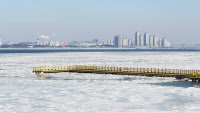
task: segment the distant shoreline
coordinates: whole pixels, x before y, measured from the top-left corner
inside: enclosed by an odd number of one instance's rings
[[[81,49],[82,50],[86,49],[84,50],[93,49],[108,50],[108,49],[115,50],[123,49],[124,50],[130,49],[133,50],[181,50],[190,49],[188,48],[76,48],[70,47],[66,47],[64,48],[0,48],[0,50],[35,50],[33,49],[38,50],[70,50],[68,49],[76,50]]]
[[[8,49],[8,50],[13,49],[21,49],[19,50],[24,49],[28,50],[37,49],[178,49],[176,48],[73,48],[67,47],[65,48],[0,48],[1,49],[5,50]]]
[[[169,48],[152,48],[154,49],[150,48],[146,49],[142,48],[143,49],[139,48],[141,49],[135,48],[0,48],[0,53],[42,53],[59,52],[188,52],[192,51],[196,52],[200,52],[200,49],[185,49]]]

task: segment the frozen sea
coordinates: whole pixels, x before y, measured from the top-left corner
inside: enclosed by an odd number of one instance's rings
[[[40,66],[54,66],[77,65],[86,65],[93,64],[101,66],[119,66],[130,67],[153,68],[182,69],[200,69],[200,52],[163,52],[71,52],[49,53],[0,53],[0,112],[2,113],[6,112],[11,113],[20,112],[39,112],[46,113],[44,112],[75,113],[134,113],[193,113],[200,113],[200,83],[188,81],[174,82],[179,80],[172,78],[150,77],[121,75],[99,74],[62,73],[54,74],[39,74],[39,75],[32,73],[32,68]]]

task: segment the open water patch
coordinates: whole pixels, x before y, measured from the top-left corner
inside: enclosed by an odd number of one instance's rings
[[[200,82],[196,82],[186,81],[171,81],[173,82],[169,82],[155,83],[151,83],[151,85],[167,86],[178,87],[182,87],[186,88],[191,87],[200,88]]]

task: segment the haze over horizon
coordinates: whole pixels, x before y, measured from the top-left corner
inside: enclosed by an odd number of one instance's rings
[[[163,1],[157,0],[153,0],[149,1],[145,0],[103,0],[99,1],[85,0],[78,0],[74,1],[70,0],[33,0],[35,1],[27,0],[21,0],[13,1],[9,0],[0,1],[0,12],[1,16],[0,21],[0,39],[5,42],[6,41],[14,42],[29,41],[34,41],[41,36],[48,36],[49,40],[72,41],[76,41],[90,40],[97,38],[100,40],[109,40],[113,39],[115,34],[121,33],[124,37],[130,38],[134,38],[134,33],[137,31],[141,33],[147,32],[151,35],[156,35],[160,38],[166,37],[172,44],[200,44],[200,38],[199,34],[200,24],[200,17],[199,13],[200,9],[200,0],[175,0],[177,1],[171,0]]]

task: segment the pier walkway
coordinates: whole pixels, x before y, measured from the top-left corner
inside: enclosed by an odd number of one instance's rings
[[[68,72],[86,73],[107,74],[111,74],[128,75],[132,75],[149,76],[166,77],[175,77],[179,79],[184,78],[189,78],[193,80],[191,81],[200,81],[200,70],[189,70],[171,69],[167,69],[149,68],[140,68],[122,67],[107,67],[92,65],[76,65],[74,66],[67,66],[49,67],[34,67],[33,69],[33,73],[51,73]]]

